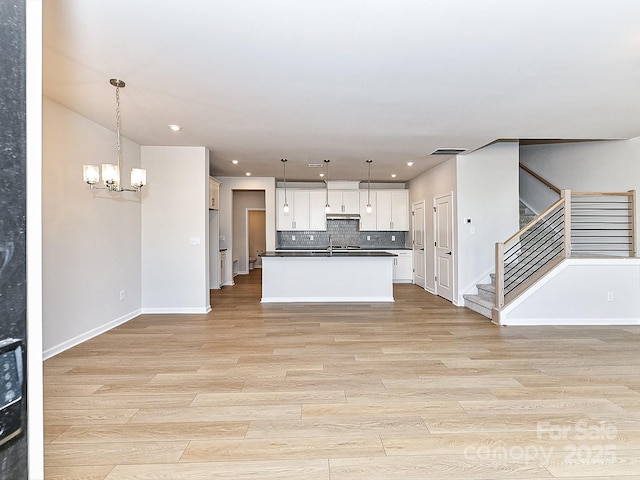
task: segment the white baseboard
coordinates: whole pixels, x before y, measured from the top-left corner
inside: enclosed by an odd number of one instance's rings
[[[76,336],[55,346],[43,351],[43,361],[71,348],[127,322],[143,313],[140,309],[136,310],[118,318],[100,326],[94,328],[82,334]]]
[[[393,296],[388,297],[262,297],[261,303],[371,303],[390,302],[394,302]]]
[[[144,314],[207,314],[212,310],[210,304],[206,307],[176,307],[154,308],[143,308],[141,313]]]
[[[500,322],[500,325],[505,327],[512,326],[617,326],[640,325],[640,318],[520,318],[518,319],[509,319]]]

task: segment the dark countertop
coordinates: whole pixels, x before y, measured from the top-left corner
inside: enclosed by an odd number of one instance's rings
[[[341,250],[330,252],[326,250],[308,250],[304,251],[278,251],[264,252],[258,256],[265,258],[288,257],[291,258],[316,257],[370,257],[393,257],[398,255],[382,251]]]
[[[377,251],[400,250],[412,250],[412,247],[368,247],[367,246],[354,249],[350,248],[346,248],[334,247],[334,252],[341,251]],[[322,251],[327,249],[305,247],[278,247],[275,251]]]

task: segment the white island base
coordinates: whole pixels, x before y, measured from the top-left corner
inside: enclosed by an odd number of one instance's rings
[[[280,254],[262,254],[262,303],[287,302],[393,302],[393,254],[367,255],[299,256],[288,256]]]

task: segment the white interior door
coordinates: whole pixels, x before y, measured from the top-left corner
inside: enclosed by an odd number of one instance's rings
[[[435,232],[435,256],[436,294],[452,302],[453,296],[454,265],[453,246],[453,193],[434,198],[435,216],[434,222]]]
[[[425,288],[425,238],[425,200],[412,204],[412,211],[413,256],[413,280],[415,284]]]

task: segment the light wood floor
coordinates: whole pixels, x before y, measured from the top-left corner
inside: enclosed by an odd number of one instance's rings
[[[260,270],[235,278],[237,285],[212,292],[212,312],[208,315],[145,315],[45,362],[46,479],[95,480],[301,479],[305,480],[444,479],[640,478],[640,327],[498,328],[481,316],[437,298],[412,285],[396,285],[394,304],[260,305]]]

